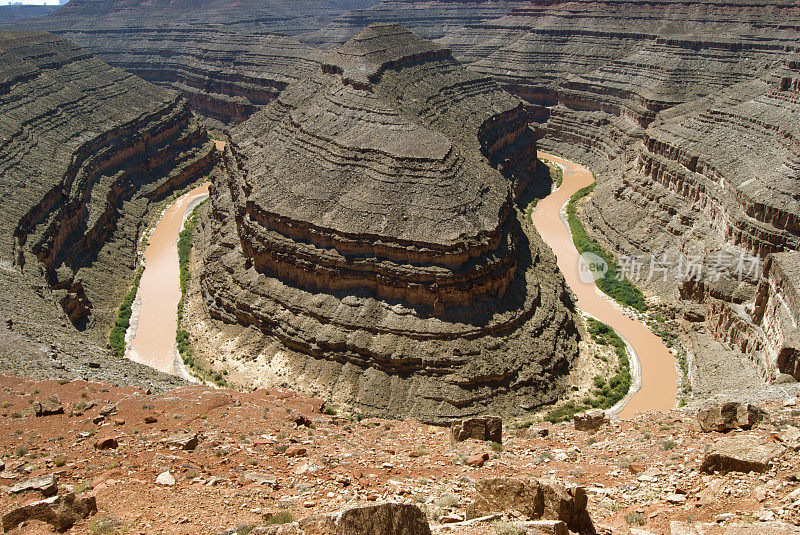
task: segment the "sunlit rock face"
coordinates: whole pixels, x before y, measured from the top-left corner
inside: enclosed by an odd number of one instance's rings
[[[412,415],[433,421],[486,411],[513,413],[554,399],[564,388],[560,379],[577,351],[577,336],[571,303],[551,252],[519,213],[518,202],[532,192],[549,190],[549,179],[537,171],[536,147],[523,106],[485,77],[466,71],[446,50],[393,24],[372,25],[326,56],[318,72],[288,87],[273,103],[234,130],[225,155],[224,170],[213,182],[211,216],[200,228],[205,237],[202,285],[212,318],[252,326],[275,341],[292,386],[343,399],[371,413]]]

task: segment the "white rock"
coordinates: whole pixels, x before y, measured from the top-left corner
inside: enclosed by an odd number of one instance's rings
[[[156,479],[156,484],[164,486],[174,486],[176,482],[174,477],[169,471],[165,471],[158,475]]]

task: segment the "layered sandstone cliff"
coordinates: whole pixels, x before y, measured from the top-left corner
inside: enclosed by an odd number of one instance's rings
[[[8,317],[21,319],[37,308],[32,301],[56,302],[76,328],[85,329],[97,323],[100,338],[104,338],[135,267],[137,242],[147,207],[201,176],[213,166],[217,155],[203,128],[193,120],[185,99],[173,92],[157,88],[132,75],[110,67],[72,43],[47,33],[1,32],[0,39],[0,176],[4,194],[0,198],[2,259],[8,287],[3,304],[12,309],[30,292],[29,301],[20,309],[3,311]]]
[[[198,0],[154,2],[109,0],[73,0],[51,16],[25,24],[30,29],[50,31],[77,43],[111,65],[138,75],[150,82],[171,87],[183,93],[196,113],[212,120],[209,124],[215,127],[240,122],[271,100],[292,81],[299,79],[318,67],[319,54],[313,47],[286,36],[318,30],[344,11],[371,5],[373,0],[307,0],[292,3],[276,0],[264,0],[234,4],[217,0]]]
[[[551,252],[521,216],[516,199],[533,189],[548,190],[550,181],[537,174],[534,142],[522,104],[501,91],[490,79],[466,71],[447,51],[396,25],[372,25],[328,55],[318,73],[288,87],[275,102],[233,131],[225,156],[224,171],[213,182],[210,218],[201,225],[204,270],[200,280],[212,319],[252,326],[279,343],[269,366],[289,367],[289,384],[354,404],[366,412],[404,414],[435,421],[492,410],[511,413],[552,400],[564,389],[560,378],[577,352],[577,336],[571,303]]]

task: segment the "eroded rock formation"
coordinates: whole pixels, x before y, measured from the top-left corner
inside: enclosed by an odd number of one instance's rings
[[[14,316],[35,309],[30,300],[44,298],[59,303],[73,324],[83,330],[99,319],[103,338],[130,280],[142,217],[149,205],[206,173],[216,160],[216,153],[203,128],[193,120],[185,99],[176,93],[155,87],[130,74],[112,68],[66,40],[46,33],[4,32],[0,36],[0,172],[3,194],[0,198],[2,261],[9,277],[21,277],[16,283],[10,281],[4,304],[13,308],[16,295],[33,286],[39,295],[31,295],[23,310],[14,310]]]
[[[397,25],[372,25],[329,54],[316,74],[287,88],[276,101],[232,132],[221,174],[213,181],[210,217],[201,227],[204,270],[201,280],[211,318],[255,327],[280,343],[271,366],[289,367],[292,386],[349,401],[367,412],[401,414],[439,421],[492,410],[508,414],[555,399],[563,387],[559,379],[576,353],[577,334],[570,300],[551,253],[517,209],[518,197],[549,190],[549,181],[537,173],[534,141],[523,106],[487,78],[467,71],[443,48],[423,40]]]
[[[375,0],[304,0],[300,3],[277,0],[250,1],[234,5],[222,0],[150,1],[132,0],[73,0],[51,16],[27,23],[26,28],[50,31],[77,43],[111,65],[138,75],[150,82],[170,87],[184,93],[194,111],[212,120],[211,125],[238,123],[269,102],[289,83],[303,77],[318,66],[319,51],[288,36],[315,31],[331,22],[333,18],[349,9],[363,8],[373,4]]]

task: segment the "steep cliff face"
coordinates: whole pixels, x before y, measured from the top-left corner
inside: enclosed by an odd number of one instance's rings
[[[319,53],[313,47],[286,36],[318,30],[349,9],[363,8],[373,4],[373,0],[304,0],[298,3],[273,0],[234,2],[215,0],[168,1],[112,0],[73,0],[51,16],[28,23],[25,28],[54,32],[80,45],[111,65],[138,75],[150,82],[170,87],[183,93],[194,111],[212,120],[209,124],[216,127],[240,122],[269,102],[290,83],[317,68]]]
[[[216,154],[203,128],[193,121],[185,99],[170,91],[156,88],[136,77],[110,67],[72,43],[47,33],[1,32],[0,37],[0,170],[4,194],[0,199],[2,259],[9,272],[30,282],[21,285],[30,289],[31,281],[45,282],[34,298],[57,302],[75,327],[83,330],[95,324],[103,337],[135,265],[135,248],[143,216],[148,206],[206,173],[214,163]]]
[[[238,33],[222,26],[199,30],[195,28],[129,28],[106,31],[92,27],[58,30],[59,35],[78,43],[109,64],[137,75],[149,82],[170,87],[182,93],[195,112],[218,123],[230,124],[243,121],[261,107],[272,101],[288,84],[319,67],[320,52],[285,36],[261,32],[254,34]]]
[[[367,412],[405,414],[436,421],[492,409],[509,414],[554,399],[563,388],[559,379],[577,352],[577,335],[570,302],[552,255],[516,208],[517,192],[549,185],[536,174],[535,144],[522,106],[488,79],[467,71],[446,51],[396,25],[374,25],[328,55],[318,73],[287,88],[275,102],[234,130],[225,157],[225,170],[213,183],[210,217],[200,228],[205,239],[202,284],[212,318],[255,327],[281,344],[270,366],[289,366],[292,385],[355,404]]]
[[[765,273],[758,285],[752,319],[757,327],[757,332],[762,335],[765,359],[769,364],[769,371],[773,373],[777,372],[790,375],[800,381],[800,330],[797,325],[800,320],[800,289],[797,284],[800,279],[800,253],[780,253],[769,256],[765,268]]]

